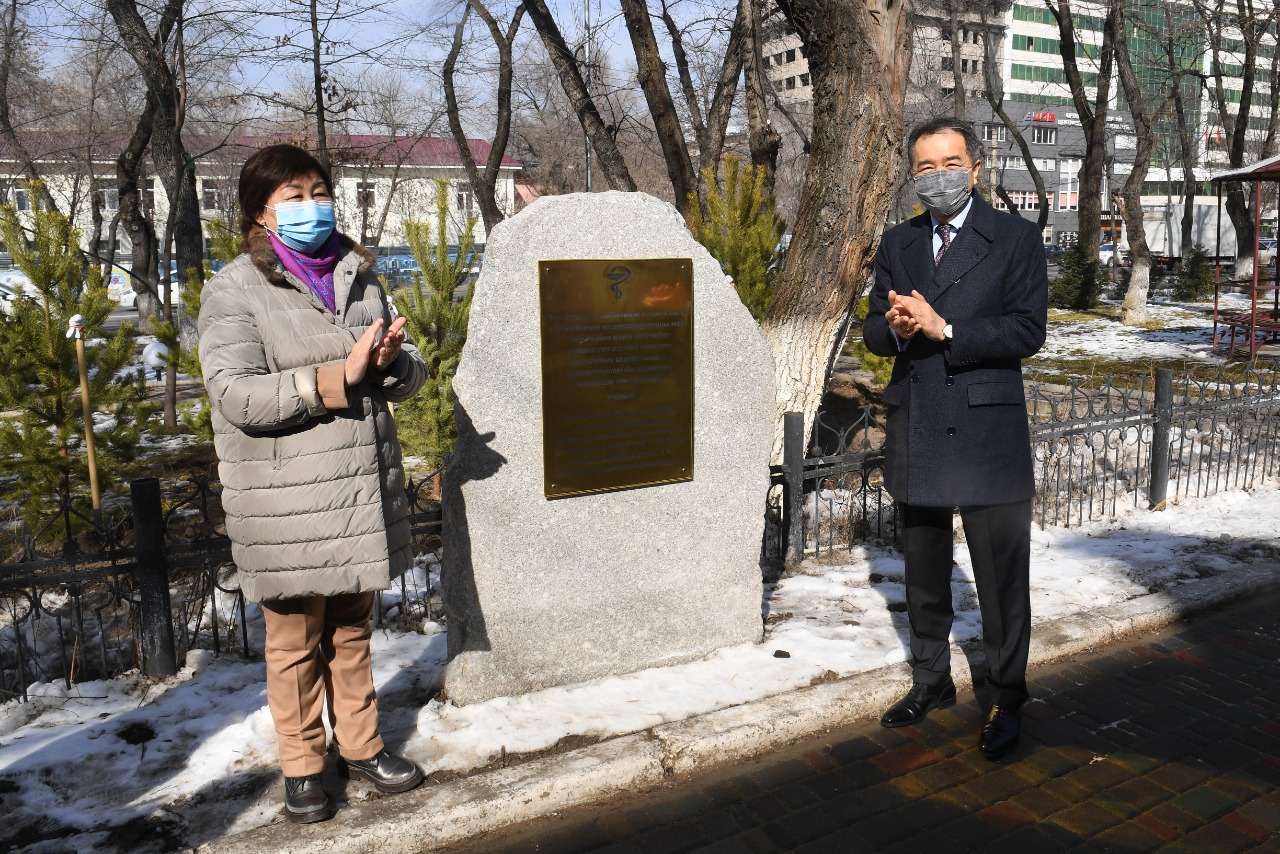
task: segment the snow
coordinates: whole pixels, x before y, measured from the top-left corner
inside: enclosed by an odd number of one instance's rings
[[[373,656],[385,737],[429,772],[481,769],[506,755],[544,750],[571,736],[603,739],[781,693],[833,675],[845,676],[904,661],[907,641],[906,614],[888,607],[904,602],[903,565],[896,553],[858,546],[839,561],[813,562],[769,591],[764,604],[769,623],[765,642],[724,648],[697,661],[459,707],[433,697],[446,663],[445,636],[440,626],[427,620],[418,632],[376,631]],[[109,681],[31,686],[31,702],[0,705],[0,779],[18,790],[5,796],[8,832],[42,819],[73,835],[57,839],[53,850],[64,850],[69,839],[100,840],[106,828],[152,816],[179,817],[186,845],[279,820],[275,735],[265,700],[263,664],[197,650],[189,655],[178,677],[153,683],[134,673]],[[1269,489],[1190,500],[1158,514],[1134,510],[1114,521],[1033,531],[1032,584],[1035,625],[1275,559],[1280,537],[1259,538],[1280,514],[1280,490]],[[966,548],[957,546],[955,641],[980,636],[979,612]],[[254,608],[252,638],[261,647],[260,615]]]
[[[1218,364],[1220,360],[1211,354],[1213,331],[1212,303],[1204,304],[1185,303],[1167,304],[1152,302],[1148,307],[1151,320],[1163,324],[1164,328],[1148,330],[1124,326],[1114,319],[1101,319],[1069,324],[1054,323],[1051,316],[1047,341],[1038,358],[1058,360],[1084,360],[1094,358],[1113,360],[1157,360],[1184,359],[1192,363]]]

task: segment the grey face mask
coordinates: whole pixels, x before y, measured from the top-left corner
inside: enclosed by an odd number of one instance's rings
[[[939,170],[914,177],[912,181],[914,189],[924,207],[937,216],[948,217],[959,211],[967,201],[971,192],[969,182],[970,170],[957,169],[955,170]]]

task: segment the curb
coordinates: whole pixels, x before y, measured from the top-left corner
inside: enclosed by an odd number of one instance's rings
[[[328,854],[398,854],[439,849],[574,808],[586,807],[661,786],[672,778],[754,758],[759,755],[877,715],[911,685],[908,665],[898,664],[618,737],[565,753],[435,786],[421,787],[409,793],[348,805],[334,820],[314,825],[293,825],[281,822],[209,842],[194,850],[204,854],[244,854],[324,851]],[[1280,588],[1280,572],[1249,567],[1038,626],[1032,637],[1029,666],[1056,661],[1172,624],[1190,615],[1251,595]],[[966,687],[971,680],[966,666],[955,669],[957,687]],[[953,657],[963,655],[953,643]]]

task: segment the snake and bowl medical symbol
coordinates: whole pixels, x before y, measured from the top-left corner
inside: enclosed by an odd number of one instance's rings
[[[606,272],[606,278],[610,280],[612,284],[609,286],[614,295],[615,301],[620,301],[624,295],[620,286],[631,278],[632,272],[630,268],[624,265],[616,265]]]

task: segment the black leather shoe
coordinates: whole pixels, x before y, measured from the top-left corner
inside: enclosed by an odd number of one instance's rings
[[[300,777],[285,777],[285,811],[287,820],[294,823],[309,823],[327,820],[331,815],[330,802],[321,784],[321,777],[319,773]]]
[[[1010,752],[1017,746],[1020,735],[1020,710],[1016,708],[1003,707],[995,703],[989,710],[979,740],[979,748],[986,758],[993,760],[1001,758]]]
[[[929,712],[936,708],[946,708],[955,704],[957,695],[955,685],[949,678],[945,683],[938,685],[915,684],[904,698],[888,709],[881,719],[881,725],[888,728],[893,728],[914,724],[924,719]]]
[[[363,760],[344,759],[343,768],[349,777],[369,782],[381,793],[395,793],[407,791],[419,785],[424,779],[421,770],[412,762],[402,757],[390,753],[384,749],[371,758]]]

